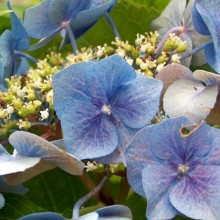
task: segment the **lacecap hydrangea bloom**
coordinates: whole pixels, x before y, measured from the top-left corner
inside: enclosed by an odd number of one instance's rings
[[[59,33],[62,33],[63,41],[62,45],[70,41],[72,44],[75,51],[77,50],[75,39],[79,37],[95,24],[99,18],[109,12],[117,2],[116,0],[105,1],[89,0],[44,0],[39,4],[26,10],[25,15],[24,21],[24,25],[29,35],[30,36],[37,39],[42,39],[38,44],[34,45],[31,49],[36,49],[43,46],[47,43]]]
[[[146,217],[150,220],[155,219],[172,219],[178,214],[186,216],[193,219],[211,220],[215,220],[219,219],[220,213],[220,145],[220,130],[212,127],[203,122],[198,127],[185,117],[179,117],[174,119],[168,119],[159,124],[148,126],[139,131],[133,140],[127,148],[125,152],[129,182],[136,192],[146,197],[148,202]]]
[[[131,129],[139,129],[148,124],[158,110],[159,104],[159,100],[162,87],[161,81],[145,77],[144,75],[136,73],[134,69],[122,58],[118,54],[96,62],[86,62],[73,65],[57,73],[53,78],[54,100],[54,106],[58,117],[61,121],[67,152],[72,154],[81,159],[87,159],[103,157],[112,153],[120,144],[119,140],[124,135],[126,139],[128,134]],[[126,126],[126,134],[118,134]]]

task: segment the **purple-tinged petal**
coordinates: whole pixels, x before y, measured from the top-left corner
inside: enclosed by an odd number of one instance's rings
[[[210,72],[203,70],[197,70],[193,73],[193,77],[198,80],[203,82],[204,83],[208,86],[211,86],[216,85],[220,86],[220,76],[211,72]]]
[[[176,214],[177,216],[178,212],[169,201],[169,192],[171,188],[172,190],[172,185],[176,182],[177,178],[177,172],[170,166],[166,165],[152,164],[148,164],[144,169],[142,173],[142,182],[143,186],[147,199],[147,210],[146,215],[149,220],[152,219],[172,219]]]
[[[142,184],[142,170],[149,164],[154,163],[154,161],[151,156],[150,153],[150,146],[148,141],[150,136],[155,133],[151,131],[149,128],[153,126],[148,126],[150,127],[145,127],[138,132],[134,137],[132,141],[128,146],[125,151],[125,157],[127,168],[127,175],[128,181],[131,186],[134,190],[134,191],[143,196],[145,195]]]
[[[9,141],[19,154],[33,158],[35,157],[39,157],[43,160],[47,162],[52,162],[50,163],[54,164],[69,173],[76,175],[82,175],[84,164],[79,160],[73,156],[61,150],[51,143],[40,137],[31,133],[22,131],[17,131],[10,135],[9,140]]]
[[[163,106],[164,110],[170,117],[185,116],[194,121],[198,123],[202,120],[205,120],[208,115],[215,104],[218,93],[218,85],[209,86],[205,86],[201,83],[197,81],[193,80],[185,79],[181,79],[176,81],[171,85],[168,88],[165,93],[163,100]]]
[[[159,101],[160,95],[162,88],[162,83],[158,80],[148,78],[142,75],[138,75],[135,80],[131,83],[124,87],[115,94],[112,99],[112,112],[118,116],[123,123],[132,128],[140,128],[147,124],[155,115],[159,108]]]
[[[140,129],[135,129],[127,127],[125,124],[121,123],[120,126],[119,128],[118,126],[118,133],[119,139],[117,148],[110,154],[106,156],[93,159],[101,163],[106,164],[123,163],[126,167],[126,162],[124,152],[128,145],[131,141],[135,135],[139,130]]]
[[[36,213],[25,216],[18,219],[19,220],[65,220],[67,219],[58,214],[50,212],[45,212],[43,213]]]
[[[202,166],[198,165],[197,167],[184,177],[176,184],[173,187],[170,191],[170,201],[175,208],[181,213],[188,217],[195,219],[201,219],[205,220],[207,219],[211,220],[215,220],[219,219],[220,213],[220,202],[219,204],[220,190],[219,186],[220,184],[220,168],[216,166]]]
[[[196,0],[193,6],[192,15],[193,23],[195,30],[199,33],[203,35],[210,35],[210,32],[205,23],[203,19],[198,11],[196,5],[197,7],[197,0]]]
[[[110,118],[113,116],[107,116],[101,113],[99,108],[93,105],[79,102],[75,102],[77,109],[75,107],[71,107],[61,118],[61,123],[64,135],[64,139],[66,146],[67,152],[71,153],[81,159],[95,158],[107,155],[114,151],[118,144],[118,137],[117,130]]]
[[[174,27],[178,27],[181,26],[181,23],[183,15],[186,5],[186,0],[180,0],[182,1],[176,0],[171,0],[167,7],[164,10],[158,18],[153,21],[151,25],[153,29],[159,29],[165,27],[167,27],[167,30]]]

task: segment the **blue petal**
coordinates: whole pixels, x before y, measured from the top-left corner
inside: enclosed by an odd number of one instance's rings
[[[85,103],[75,102],[75,106],[70,108],[61,118],[61,123],[64,135],[65,142],[67,151],[72,154],[81,159],[95,158],[107,155],[114,151],[118,144],[118,138],[117,131],[115,126],[107,116],[100,114],[100,109],[90,104]],[[77,106],[77,109],[74,107]]]
[[[6,91],[5,83],[4,76],[4,68],[2,59],[0,59],[0,91],[4,91],[2,92]]]
[[[60,27],[60,23],[51,23],[49,19],[49,8],[51,1],[52,0],[45,0],[36,6],[30,8],[25,11],[24,24],[24,26],[27,31],[28,35],[34,38],[39,39],[46,37],[55,30],[59,28]]]
[[[75,19],[71,21],[71,26],[74,32],[76,37],[78,37],[91,27],[97,20],[113,7],[116,2],[111,0],[106,3],[95,8],[91,8],[87,10],[83,10],[80,12],[78,14]],[[82,27],[84,30],[84,32],[81,31]]]
[[[181,180],[171,189],[170,194],[170,200],[173,206],[180,212],[186,216],[195,219],[204,219],[214,220],[219,219],[220,213],[220,205],[219,201],[220,195],[220,187],[219,189],[220,181],[220,170],[218,166],[203,166],[199,165],[193,170],[185,177]]]
[[[13,53],[14,49],[13,45],[14,40],[13,39],[13,34],[11,31],[7,30],[0,36],[0,53],[3,61],[4,69],[4,78],[9,78],[13,72],[14,64],[15,59]]]
[[[60,1],[55,0],[51,0],[51,2],[49,8],[49,19],[51,23],[56,23],[64,21],[68,21],[74,19],[81,10],[85,10],[88,9],[90,2],[89,0],[71,0],[73,1],[65,0],[58,0]]]
[[[208,63],[216,72],[220,74],[220,52],[218,47],[217,51],[214,47],[214,44],[213,43],[211,44],[206,46],[205,49],[205,53],[206,59]]]
[[[194,3],[192,12],[193,24],[196,31],[203,35],[210,35],[210,32],[205,23],[203,20],[203,19],[197,9],[197,1],[194,2],[196,3]]]
[[[29,46],[29,38],[27,33],[24,27],[19,19],[16,14],[12,11],[11,13],[10,11],[11,22],[12,30],[14,41],[14,49],[19,50],[27,50]],[[8,9],[12,10],[10,3],[10,1],[8,1],[7,6],[8,4]]]
[[[30,66],[27,60],[28,59],[26,59],[22,57],[21,60],[20,65],[19,63],[18,69],[17,69],[15,74],[18,75],[26,74],[27,72],[30,68]]]
[[[75,99],[84,100],[88,100],[91,98],[86,94],[87,92],[87,85],[85,85],[85,82],[83,73],[85,69],[89,69],[89,67],[95,62],[84,62],[86,63],[81,63],[73,65],[61,71],[54,76],[53,77],[52,81],[53,79],[54,100],[54,106],[56,110],[56,113],[59,119],[61,119],[63,113],[73,105],[73,100]]]
[[[148,127],[144,127],[146,128],[141,129],[135,136],[131,143],[130,143],[125,151],[125,156],[127,168],[127,175],[128,181],[131,186],[134,190],[134,191],[143,196],[145,196],[145,195],[142,184],[142,172],[145,167],[149,164],[154,162],[151,157],[150,154],[150,150],[148,142],[148,138],[153,134]]]
[[[142,173],[142,180],[143,186],[147,199],[147,212],[146,214],[148,219],[172,219],[178,212],[169,201],[169,190],[170,190],[177,179],[177,174],[176,170],[172,169],[173,168],[166,165],[156,164],[148,164],[144,169]]]
[[[208,155],[212,148],[211,143],[210,137],[211,131],[209,127],[205,122],[200,125],[191,131],[190,126],[196,126],[194,124],[184,117],[179,117],[175,119],[170,119],[166,120],[160,124],[154,126],[155,132],[157,138],[154,136],[149,137],[149,142],[153,147],[151,148],[153,153],[161,162],[168,163],[180,164],[191,161],[192,163],[198,160],[201,160]],[[181,130],[184,128],[189,128],[191,133],[184,135]]]
[[[44,213],[39,213],[31,214],[20,218],[17,220],[65,220],[67,219],[58,214],[50,212],[46,212]]]
[[[96,211],[98,214],[100,219],[116,219],[114,220],[123,218],[123,220],[132,219],[132,215],[130,209],[128,207],[121,205],[111,205],[113,206],[106,207],[96,210]]]
[[[155,115],[159,108],[159,103],[160,95],[162,88],[162,82],[157,80],[148,78],[142,75],[137,75],[136,80],[124,87],[119,90],[114,96],[111,101],[112,105],[112,112],[118,116],[126,125],[132,128],[140,128],[147,124]]]
[[[130,128],[123,123],[122,122],[119,128],[118,126],[118,133],[119,139],[117,148],[110,154],[106,156],[98,158],[94,158],[94,160],[104,164],[109,164],[120,163],[122,162],[126,167],[126,162],[124,152],[128,145],[130,143],[134,136],[139,130],[140,129],[136,129]]]

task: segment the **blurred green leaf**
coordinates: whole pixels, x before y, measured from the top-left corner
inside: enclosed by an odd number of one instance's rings
[[[13,220],[17,219],[22,216],[32,213],[37,212],[41,212],[45,211],[40,207],[36,205],[30,200],[24,196],[8,193],[4,193],[4,197],[6,202],[4,207],[1,209],[0,210],[0,219],[3,220]]]

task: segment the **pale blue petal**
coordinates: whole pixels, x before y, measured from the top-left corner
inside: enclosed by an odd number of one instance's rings
[[[25,216],[18,219],[19,220],[65,220],[67,219],[58,214],[50,212],[46,212],[44,213],[36,213]]]
[[[173,206],[180,212],[186,216],[194,219],[211,220],[215,220],[219,219],[220,213],[220,202],[219,204],[220,190],[219,186],[220,184],[220,171],[219,167],[215,166],[202,166],[198,165],[195,169],[191,171],[188,175],[184,177],[171,189],[170,194],[170,200]]]
[[[170,2],[158,18],[154,20],[151,24],[152,28],[156,30],[166,27],[168,32],[170,28],[182,26],[181,23],[183,15],[186,5],[186,0],[180,0],[182,1],[176,0],[171,0]]]
[[[162,82],[154,79],[148,78],[142,75],[137,75],[136,79],[126,86],[122,88],[116,93],[114,95],[112,99],[112,109],[113,113],[117,114],[121,121],[125,123],[128,126],[132,128],[140,128],[147,124],[155,115],[159,108],[159,103],[160,95],[162,88]]]
[[[32,158],[39,157],[43,160],[52,163],[69,173],[75,175],[82,175],[84,164],[79,160],[73,156],[68,154],[64,151],[61,150],[51,143],[40,137],[34,134],[27,132],[21,131],[17,131],[13,133],[9,136],[9,141],[20,155],[22,156],[24,155]]]
[[[21,172],[29,168],[35,166],[38,162],[39,164],[40,159],[39,157],[33,158],[28,157],[20,155],[11,156],[5,149],[1,144],[0,147],[0,175],[4,175],[14,173]]]
[[[147,201],[147,209],[146,213],[147,217],[149,220],[160,219],[172,219],[176,214],[177,216],[178,212],[169,201],[169,192],[172,188],[175,183],[177,179],[177,175],[178,175],[175,169],[168,165],[158,164],[149,164],[143,169],[142,176],[142,182],[144,190],[146,195]]]

